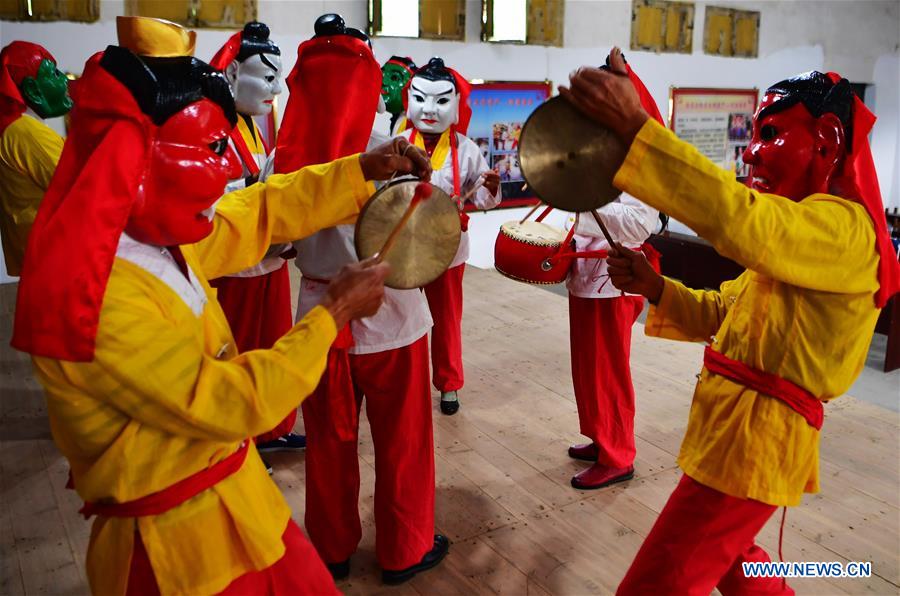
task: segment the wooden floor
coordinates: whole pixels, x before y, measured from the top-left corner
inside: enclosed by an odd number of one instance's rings
[[[679,477],[675,458],[686,422],[695,376],[700,366],[702,346],[646,338],[637,326],[631,358],[638,403],[636,479],[602,491],[580,492],[569,487],[569,478],[585,466],[566,457],[566,446],[580,438],[568,364],[566,299],[471,267],[466,272],[464,336],[467,383],[461,394],[462,408],[456,416],[444,417],[434,408],[437,488],[436,529],[452,538],[451,554],[441,566],[393,590],[381,585],[375,564],[373,510],[374,466],[371,439],[365,426],[361,446],[363,540],[352,562],[352,576],[338,587],[347,594],[395,593],[400,594],[607,594],[613,592]],[[873,578],[796,580],[790,582],[799,594],[900,593],[900,428],[898,414],[845,396],[828,406],[822,442],[822,491],[788,512],[783,552],[786,561],[872,561]],[[8,348],[13,286],[0,287],[0,594],[79,594],[87,592],[83,567],[90,526],[77,515],[78,499],[64,487],[68,467],[51,442],[41,392],[29,372],[28,361]],[[275,478],[301,522],[304,500],[304,464],[302,455],[274,454]],[[763,530],[758,541],[776,554],[779,514]]]

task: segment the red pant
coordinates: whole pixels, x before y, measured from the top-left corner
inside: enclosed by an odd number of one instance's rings
[[[247,573],[233,580],[220,594],[231,596],[241,596],[249,594],[275,596],[285,594],[339,594],[329,573],[295,522],[290,520],[282,537],[286,550],[282,558],[266,569]],[[148,557],[139,533],[135,530],[134,539],[134,547],[126,592],[126,596],[158,596],[160,592]]]
[[[340,400],[355,400],[357,414],[364,396],[374,444],[376,475],[375,497],[376,555],[382,569],[399,570],[417,563],[433,547],[434,525],[434,457],[428,365],[427,335],[409,346],[372,354],[344,356],[348,361],[336,378],[327,370],[316,390],[302,405],[307,438],[306,465],[306,507],[305,522],[310,538],[323,560],[329,563],[343,562],[354,553],[361,538],[361,526],[358,509],[360,480],[358,462],[358,421],[348,440],[342,440],[335,424],[344,419]]]
[[[708,596],[715,587],[724,595],[794,594],[781,578],[744,578],[741,562],[766,562],[770,560],[764,550],[754,544],[755,536],[777,508],[757,501],[729,496],[697,482],[684,474],[638,553],[617,591],[618,595],[671,594]]]
[[[222,307],[231,328],[239,352],[271,348],[293,325],[289,274],[286,260],[284,265],[277,270],[267,274],[255,277],[224,277],[209,281],[210,285],[217,288],[217,299]],[[257,437],[257,442],[271,441],[293,430],[297,415],[296,410],[290,414],[274,429]]]
[[[581,298],[569,294],[571,368],[580,424],[580,431],[598,446],[598,462],[611,467],[622,468],[633,464],[635,453],[634,431],[635,399],[630,370],[630,352],[632,327],[643,307],[643,299],[634,295],[614,298]]]
[[[461,322],[463,310],[463,289],[462,284],[465,267],[464,263],[449,269],[434,281],[424,287],[425,292],[433,320],[431,356],[433,371],[433,384],[438,390],[443,392],[460,390],[464,384],[464,374],[462,356]]]

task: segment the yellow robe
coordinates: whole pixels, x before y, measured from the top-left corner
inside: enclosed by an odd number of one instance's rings
[[[659,304],[651,309],[645,327],[647,335],[690,341],[704,341],[728,357],[794,382],[826,402],[844,393],[862,369],[878,315],[873,296],[879,286],[877,276],[878,259],[873,223],[861,204],[825,194],[815,194],[798,202],[750,190],[651,119],[640,131],[613,183],[619,188],[687,224],[725,256],[748,268],[745,273],[714,291],[696,291],[667,278]],[[687,428],[678,461],[684,472],[699,482],[730,495],[778,505],[798,505],[804,492],[818,492],[818,432],[786,404],[703,369],[696,387]]]
[[[199,317],[158,277],[129,261],[116,257],[102,306],[93,362],[77,363],[34,357],[37,375],[46,391],[53,439],[70,462],[77,493],[86,501],[125,502],[159,491],[233,453],[243,440],[271,429],[313,391],[325,367],[327,353],[337,331],[329,311],[317,306],[270,349],[238,354],[227,322],[206,279],[232,273],[258,262],[272,242],[286,242],[353,219],[374,188],[364,181],[356,155],[328,164],[310,167],[292,174],[271,176],[268,181],[227,195],[218,205],[213,233],[198,244],[181,247],[185,260],[200,280],[208,301]],[[210,489],[161,515],[138,518],[99,518],[94,522],[87,558],[88,575],[93,593],[107,595],[125,593],[135,526],[139,529],[162,594],[205,594],[220,591],[239,575],[274,564],[285,552],[281,538],[291,513],[278,489],[267,474],[254,448],[240,470]]]
[[[19,276],[29,233],[41,201],[53,175],[63,147],[64,139],[42,122],[30,116],[22,115],[5,129],[0,137],[0,234],[7,271],[10,275]]]

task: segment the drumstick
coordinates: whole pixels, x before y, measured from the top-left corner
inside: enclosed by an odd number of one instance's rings
[[[539,202],[520,220],[519,224],[523,223],[535,213],[537,209],[541,207],[544,203]]]
[[[590,212],[599,226],[605,238],[609,244],[610,248],[610,252],[616,252],[616,245],[607,229],[599,215],[596,210],[591,210]]]
[[[480,178],[472,188],[464,195],[458,199],[460,206],[464,205],[464,204],[484,183],[484,178]]]
[[[373,256],[375,264],[381,263],[385,254],[393,247],[402,229],[406,224],[421,201],[430,197],[432,193],[432,186],[426,182],[419,182],[415,188],[414,194],[409,205],[398,222],[389,235],[381,249]]]

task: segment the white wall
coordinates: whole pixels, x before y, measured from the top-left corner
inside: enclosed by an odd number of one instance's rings
[[[790,75],[809,70],[836,70],[852,81],[874,84],[874,94],[866,100],[879,118],[872,140],[885,206],[900,207],[900,4],[896,0],[772,1],[716,1],[711,4],[761,12],[759,58],[752,59],[712,57],[701,53],[706,2],[695,2],[694,52],[690,55],[629,52],[631,5],[630,0],[568,0],[565,9],[565,48],[480,43],[479,39],[481,0],[467,0],[467,43],[393,38],[374,39],[375,54],[382,63],[392,54],[409,55],[420,64],[437,54],[469,78],[492,80],[551,80],[555,85],[565,81],[569,72],[582,64],[601,64],[611,45],[620,45],[666,115],[670,86],[752,87],[763,88]],[[89,55],[116,41],[114,17],[123,13],[123,0],[103,0],[100,22],[88,25],[71,23],[0,23],[0,44],[20,38],[44,44],[65,69],[78,73]],[[328,11],[340,12],[351,25],[365,28],[367,0],[259,0],[259,19],[271,27],[275,41],[283,48],[285,67],[292,68],[297,44],[311,35],[315,18]],[[475,215],[472,220],[473,263],[491,265],[493,241],[500,223],[525,213],[521,210]],[[209,60],[231,32],[200,30],[196,55]]]

